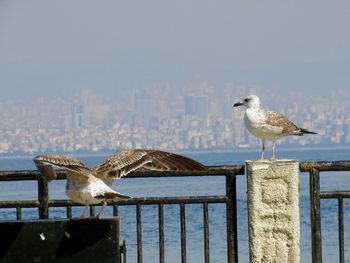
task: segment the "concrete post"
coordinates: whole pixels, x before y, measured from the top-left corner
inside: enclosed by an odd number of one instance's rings
[[[267,161],[246,161],[248,188],[249,241],[250,263],[272,262],[277,263],[291,263],[300,262],[300,249],[299,245],[300,233],[299,210],[299,163],[295,160],[283,160]]]

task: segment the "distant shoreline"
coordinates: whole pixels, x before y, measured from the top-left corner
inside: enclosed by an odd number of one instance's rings
[[[250,148],[236,148],[230,149],[196,150],[182,150],[178,151],[170,150],[170,152],[175,152],[181,154],[211,154],[209,153],[217,154],[221,153],[244,152],[250,152],[259,151],[261,147],[254,147]],[[324,151],[331,150],[350,150],[350,146],[330,146],[312,147],[308,146],[306,147],[278,147],[278,151],[282,152],[291,151],[295,151],[299,150],[308,151],[320,150]],[[95,152],[87,153],[76,153],[72,152],[52,153],[55,154],[72,155],[78,157],[104,157],[108,156],[114,152],[112,151],[108,152],[102,153],[93,153]],[[12,155],[0,155],[0,160],[13,159],[28,159],[32,158],[40,153],[32,154],[24,155],[26,154]],[[350,160],[350,154],[349,157]]]

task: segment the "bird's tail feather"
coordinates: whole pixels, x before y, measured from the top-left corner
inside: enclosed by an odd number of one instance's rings
[[[307,129],[301,128],[300,127],[300,132],[302,132],[304,134],[318,134],[318,133],[306,130]]]
[[[115,191],[111,192],[106,192],[102,194],[94,196],[96,197],[94,198],[99,198],[109,200],[115,200],[126,199],[130,199],[131,197]]]
[[[114,199],[130,199],[131,197],[127,195],[121,194],[123,193],[115,192],[113,198]]]

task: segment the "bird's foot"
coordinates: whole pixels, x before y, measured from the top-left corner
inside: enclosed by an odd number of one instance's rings
[[[271,161],[276,161],[276,158],[275,157],[271,157],[270,160]]]
[[[86,212],[89,206],[87,203],[86,203],[83,209],[82,213],[78,219],[83,220],[81,219],[85,219]]]

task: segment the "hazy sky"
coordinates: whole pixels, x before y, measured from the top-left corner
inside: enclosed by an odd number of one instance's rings
[[[6,79],[0,82],[0,88],[4,89],[22,77],[28,85],[38,77],[33,69],[48,74],[61,70],[63,76],[73,67],[86,73],[86,67],[103,73],[103,78],[107,78],[113,71],[124,70],[139,74],[148,70],[161,71],[167,68],[170,75],[176,79],[176,67],[189,69],[196,73],[196,66],[211,69],[234,70],[264,68],[290,64],[350,62],[350,1],[324,0],[313,1],[279,0],[221,1],[190,0],[163,1],[116,1],[62,0],[58,1],[36,0],[27,1],[3,0],[0,3],[0,66]],[[18,71],[15,79],[8,76]]]

